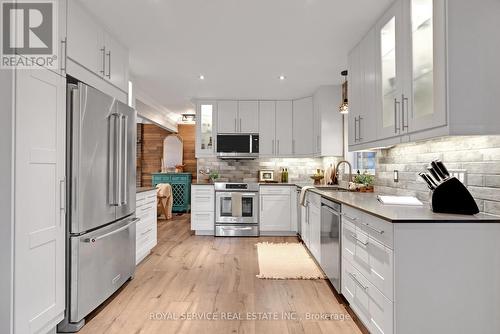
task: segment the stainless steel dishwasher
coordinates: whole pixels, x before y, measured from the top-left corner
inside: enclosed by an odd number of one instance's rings
[[[326,199],[322,197],[321,202],[321,267],[338,293],[341,293],[341,212],[341,205]]]

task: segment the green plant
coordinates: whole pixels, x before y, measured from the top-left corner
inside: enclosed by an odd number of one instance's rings
[[[217,180],[220,176],[218,171],[211,171],[208,176],[209,176],[209,179],[213,181]]]
[[[362,184],[366,186],[372,186],[374,183],[374,176],[370,174],[369,175],[366,171],[362,174],[357,174],[354,178],[354,182],[358,184]]]

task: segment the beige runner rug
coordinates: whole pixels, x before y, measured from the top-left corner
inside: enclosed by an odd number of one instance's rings
[[[324,275],[301,243],[273,243],[263,242],[256,244],[258,253],[259,271],[258,278],[265,279],[323,279]]]

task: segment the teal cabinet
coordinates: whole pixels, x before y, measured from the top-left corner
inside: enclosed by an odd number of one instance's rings
[[[170,184],[172,188],[173,201],[173,205],[172,212],[189,212],[190,201],[191,193],[190,195],[191,187],[192,175],[189,173],[152,173],[152,185],[155,186],[160,183],[166,183]]]

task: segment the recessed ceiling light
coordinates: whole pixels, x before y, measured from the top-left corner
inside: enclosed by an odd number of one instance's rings
[[[280,75],[279,78],[279,80],[284,81],[286,78],[286,76],[284,75]]]
[[[200,74],[199,77],[200,80],[204,80],[205,78],[206,77],[202,74]]]

